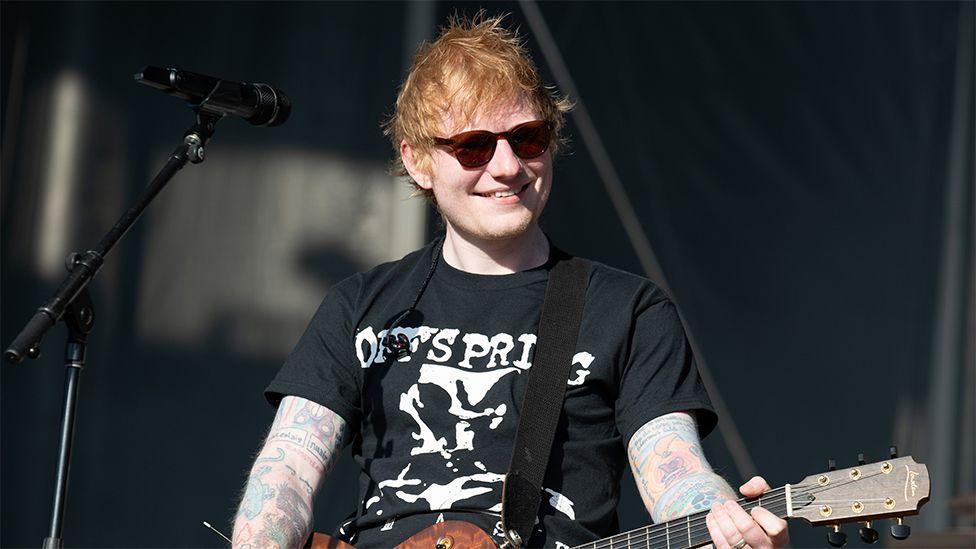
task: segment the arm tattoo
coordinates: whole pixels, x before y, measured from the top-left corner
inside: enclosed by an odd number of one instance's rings
[[[274,489],[261,481],[261,477],[272,469],[267,466],[263,466],[253,471],[247,480],[245,493],[240,506],[239,513],[244,516],[249,520],[257,516],[264,505],[264,501],[274,497]]]
[[[713,502],[735,499],[735,494],[726,482],[713,472],[703,453],[694,418],[687,413],[681,412],[663,415],[647,423],[635,433],[628,445],[628,454],[633,474],[646,507],[655,522],[661,522],[696,512],[709,509]]]
[[[324,477],[331,469],[342,445],[346,429],[344,420],[328,408],[298,397],[285,397],[281,403],[264,446],[255,462],[247,482],[235,523],[233,546],[242,548],[287,547],[301,546],[312,529],[312,503],[314,496]]]
[[[275,456],[258,458],[255,463],[270,462],[279,462],[284,460],[285,454],[283,450],[279,448],[275,448],[276,454]]]
[[[286,397],[281,405],[273,427],[268,436],[268,444],[281,442],[283,447],[296,446],[302,449],[313,461],[308,463],[318,470],[327,472],[331,467],[335,451],[341,445],[345,422],[336,414],[325,407],[304,399]]]

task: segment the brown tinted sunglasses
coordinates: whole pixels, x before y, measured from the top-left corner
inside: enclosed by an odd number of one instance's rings
[[[505,138],[515,155],[523,159],[535,158],[547,150],[552,139],[552,123],[542,120],[536,120],[517,125],[505,132],[496,133],[485,130],[476,130],[460,133],[449,138],[433,138],[434,144],[448,147],[451,152],[462,166],[469,168],[481,167],[489,163],[493,157],[498,140]]]

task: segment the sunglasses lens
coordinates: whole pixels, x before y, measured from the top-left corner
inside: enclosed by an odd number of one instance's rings
[[[464,167],[478,167],[487,164],[491,159],[494,153],[496,142],[496,136],[490,132],[474,131],[468,132],[461,137],[456,139],[454,148],[454,152],[457,159]]]
[[[548,123],[544,121],[533,121],[519,126],[511,131],[509,141],[515,154],[521,158],[533,158],[538,156],[547,150],[551,139],[551,134]]]
[[[513,151],[519,158],[528,159],[538,157],[548,149],[552,136],[552,127],[548,122],[539,120],[520,124],[504,134],[496,134],[488,131],[480,130],[465,132],[448,139],[437,138],[441,144],[450,145],[453,153],[460,164],[465,167],[472,168],[483,166],[490,162],[494,154],[499,136],[504,135]]]

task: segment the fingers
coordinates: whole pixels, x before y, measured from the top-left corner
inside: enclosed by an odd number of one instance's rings
[[[739,488],[740,493],[747,497],[755,497],[771,489],[769,485],[765,480],[765,479],[759,476],[755,476]]]
[[[719,527],[717,522],[711,511],[706,517],[706,524],[715,549],[727,549],[731,546],[729,544],[725,539],[725,535]]]
[[[760,527],[734,502],[729,501],[724,504],[713,504],[710,514],[721,536],[721,542],[713,537],[713,541],[717,545],[734,546],[743,540],[754,549],[769,547],[770,543]]]
[[[771,540],[774,547],[784,547],[789,540],[789,533],[786,521],[778,517],[773,513],[762,507],[756,507],[751,510],[751,516],[767,534]]]
[[[775,547],[782,547],[788,540],[788,532],[785,522],[761,507],[754,508],[751,515],[743,510],[736,502],[728,501],[723,504],[714,504],[706,518],[706,525],[716,549],[724,549],[735,546],[742,541],[752,549],[767,549]]]
[[[725,501],[724,508],[730,518],[736,530],[751,548],[756,549],[771,547],[772,543],[770,538],[759,524],[734,501]],[[738,540],[737,538],[730,541],[734,542]]]

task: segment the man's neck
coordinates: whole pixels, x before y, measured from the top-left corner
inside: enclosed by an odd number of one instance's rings
[[[495,275],[515,273],[542,265],[548,260],[549,250],[548,240],[537,224],[533,224],[525,233],[513,238],[501,240],[485,240],[463,235],[448,225],[442,251],[444,260],[454,268],[470,273]]]

